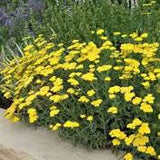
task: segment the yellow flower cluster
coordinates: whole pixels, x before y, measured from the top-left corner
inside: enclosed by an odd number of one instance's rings
[[[36,109],[32,108],[31,108],[29,109],[28,110],[29,118],[29,122],[32,123],[34,123],[38,118]]]
[[[5,117],[14,122],[25,119],[30,123],[47,124],[51,130],[67,131],[73,128],[73,134],[77,134],[81,130],[91,136],[95,133],[100,133],[105,136],[109,134],[112,142],[114,146],[118,146],[133,147],[137,152],[146,154],[155,158],[159,158],[160,153],[157,146],[160,142],[160,129],[158,125],[160,117],[160,102],[159,98],[160,69],[159,65],[160,59],[158,53],[159,43],[148,43],[144,41],[149,35],[146,33],[138,34],[135,32],[128,34],[117,31],[112,34],[115,38],[113,43],[102,28],[96,31],[92,32],[92,36],[99,40],[98,46],[94,41],[85,42],[81,42],[77,39],[73,40],[70,46],[48,42],[40,35],[34,40],[33,44],[27,45],[23,50],[24,56],[12,60],[1,72],[3,79],[0,85],[5,97],[13,99],[11,106],[6,110]],[[129,153],[124,156],[124,159],[129,160],[133,159],[133,155]],[[117,46],[119,39],[121,42],[119,49]],[[154,138],[157,142],[154,146]],[[125,38],[128,39],[127,43]]]
[[[133,155],[130,153],[128,153],[124,156],[124,160],[133,160]]]
[[[73,128],[81,126],[80,125],[78,122],[66,121],[63,126],[67,128]]]
[[[119,130],[121,129],[115,129],[111,131],[109,133],[111,137],[116,137],[112,142],[114,146],[116,145],[120,145],[123,140],[127,146],[132,145],[137,148],[138,151],[141,152],[148,154],[152,156],[155,156],[156,154],[155,150],[152,146],[148,145],[147,147],[147,145],[149,142],[149,137],[144,134],[150,134],[150,129],[148,125],[148,123],[142,123],[142,121],[137,118],[135,118],[132,123],[128,124],[127,127],[127,128],[136,129],[134,128],[139,127],[138,130],[138,132],[134,134],[132,134],[128,136],[122,131]]]
[[[111,107],[106,111],[109,113],[111,113],[116,114],[118,111],[117,107]]]
[[[50,113],[50,117],[54,117],[56,115],[60,112],[59,108],[58,110],[56,106],[53,106],[49,109],[51,110]]]
[[[113,130],[108,134],[112,137],[114,137],[119,139],[122,140],[126,138],[126,134],[122,131],[119,129],[115,129]]]

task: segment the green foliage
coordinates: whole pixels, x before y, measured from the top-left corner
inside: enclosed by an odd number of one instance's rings
[[[105,0],[94,0],[96,1],[90,0],[77,3],[72,0],[67,0],[65,4],[63,0],[61,0],[58,4],[56,0],[46,0],[43,2],[45,7],[42,14],[36,15],[36,12],[30,12],[30,18],[25,21],[20,21],[23,23],[15,30],[19,31],[13,33],[12,38],[14,37],[18,44],[24,43],[21,41],[22,37],[35,36],[41,33],[43,33],[46,37],[51,35],[53,33],[57,35],[55,39],[56,43],[61,42],[67,44],[73,39],[77,38],[85,41],[91,38],[88,33],[92,30],[100,28],[105,28],[110,33],[114,31],[128,32],[129,33],[134,31],[139,32],[147,32],[152,33],[151,39],[159,41],[159,31],[160,23],[159,25],[160,20],[159,16],[158,4],[153,4],[152,6],[144,7],[141,5],[142,1],[139,4],[139,6],[132,10],[126,8],[122,5],[119,6],[115,4],[113,4],[109,1]],[[3,44],[7,43],[7,41],[11,38],[9,34],[9,27],[2,27],[1,33],[2,37],[7,37],[3,39]],[[32,32],[29,31],[31,26]],[[6,30],[4,33],[2,30]],[[148,13],[152,13],[148,15]]]

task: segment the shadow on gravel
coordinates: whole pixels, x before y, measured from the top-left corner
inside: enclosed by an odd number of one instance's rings
[[[0,145],[0,160],[36,160],[29,155],[23,152],[17,151],[13,150],[15,149],[5,148],[5,147]]]

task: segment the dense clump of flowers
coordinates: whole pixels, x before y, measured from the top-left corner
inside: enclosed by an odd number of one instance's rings
[[[147,32],[139,35],[137,33],[125,34],[125,36],[119,32],[114,32],[113,35],[114,42],[111,42],[102,28],[96,31],[92,31],[93,37],[99,38],[98,44],[92,41],[82,43],[78,40],[73,40],[70,46],[67,47],[62,44],[57,45],[51,42],[47,42],[41,35],[31,44],[27,45],[24,49],[24,56],[12,60],[9,65],[2,70],[3,79],[1,87],[5,97],[13,99],[13,104],[5,111],[5,117],[15,122],[23,120],[40,125],[48,126],[52,130],[57,130],[62,135],[77,142],[84,144],[88,144],[95,148],[104,148],[111,142],[114,147],[126,149],[128,152],[124,157],[125,160],[133,160],[133,152],[143,158],[150,159],[151,157],[160,158],[160,126],[158,125],[160,118],[160,101],[159,97],[160,69],[160,58],[158,54],[159,43],[150,43],[144,42],[148,36]],[[117,48],[116,40],[124,42]]]

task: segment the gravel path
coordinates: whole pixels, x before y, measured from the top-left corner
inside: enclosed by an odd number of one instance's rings
[[[37,160],[33,158],[29,155],[25,153],[20,151],[16,151],[12,149],[4,147],[5,146],[0,146],[0,160]]]
[[[86,149],[72,146],[71,144],[61,139],[52,131],[48,131],[44,129],[40,128],[36,129],[31,127],[28,127],[21,123],[13,124],[9,122],[3,118],[2,113],[4,112],[1,108],[0,111],[0,144],[10,148],[13,148],[15,150],[1,150],[4,152],[0,152],[0,160],[34,160],[32,159],[23,159],[18,157],[14,157],[19,155],[17,151],[21,151],[25,153],[30,155],[38,160],[116,160],[119,158],[114,155],[116,154],[112,154],[110,150],[94,151],[87,151]],[[6,156],[5,158],[2,156]]]

